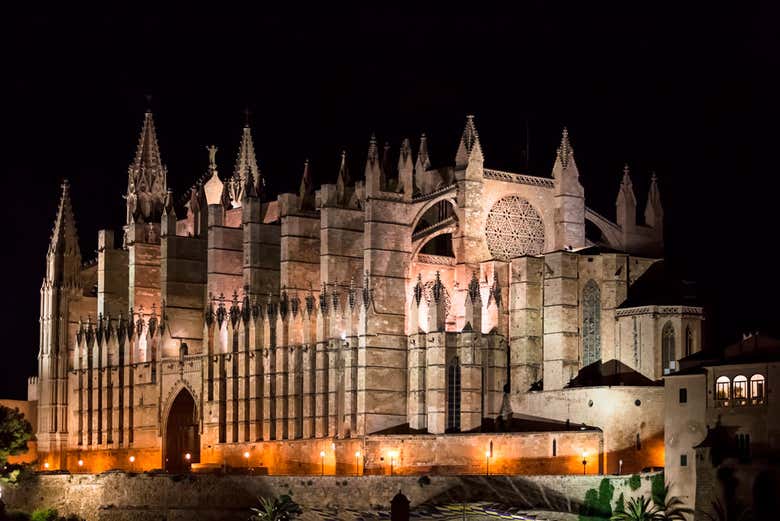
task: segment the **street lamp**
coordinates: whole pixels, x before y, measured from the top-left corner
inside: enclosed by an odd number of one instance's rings
[[[583,476],[584,475],[586,474],[587,459],[587,454],[584,450],[582,453]]]
[[[489,462],[491,457],[491,453],[488,449],[485,453],[486,461],[486,476],[489,476]]]
[[[136,459],[134,455],[130,455],[128,459],[130,464],[130,469],[132,472],[134,465],[135,459]]]
[[[44,463],[44,467],[47,471],[49,468],[50,464],[47,462]]]
[[[247,451],[246,450],[243,454],[243,456],[247,461],[250,457],[250,453]]]
[[[80,458],[77,462],[78,467],[81,469],[83,467],[84,463],[85,462],[81,459]]]
[[[361,453],[360,451],[356,451],[355,454],[356,467],[355,468],[355,476],[358,476],[360,468],[359,462],[360,456],[361,458]]]
[[[321,476],[324,476],[324,463],[325,453],[324,451],[320,451],[321,465]]]

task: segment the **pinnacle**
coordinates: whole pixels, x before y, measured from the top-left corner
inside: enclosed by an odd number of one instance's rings
[[[156,134],[153,116],[151,109],[147,109],[144,116],[144,120],[134,161],[132,166],[136,169],[160,167],[162,164],[160,152]]]
[[[459,145],[455,161],[457,166],[465,166],[471,160],[482,161],[484,159],[478,134],[474,121],[474,115],[467,115],[466,123]]]
[[[417,165],[422,171],[426,171],[431,167],[431,163],[429,158],[427,142],[427,137],[425,133],[422,133],[420,139],[420,144],[418,152],[417,161]]]
[[[257,163],[249,119],[247,110],[245,124],[243,129],[231,184],[231,199],[235,201],[241,201],[250,183],[259,190],[264,184]]]
[[[61,185],[61,194],[52,234],[49,250],[50,253],[60,252],[80,256],[77,231],[70,196],[70,186],[69,182],[66,178]]]
[[[569,138],[569,133],[567,127],[563,126],[561,141],[558,151],[558,157],[560,158],[563,168],[567,168],[570,162],[573,152]]]

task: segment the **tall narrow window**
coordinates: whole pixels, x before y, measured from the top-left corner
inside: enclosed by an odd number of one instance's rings
[[[739,375],[734,378],[733,383],[733,397],[736,405],[743,406],[748,404],[748,382],[746,377],[742,375]]]
[[[447,377],[447,430],[451,432],[456,432],[460,431],[461,395],[461,370],[458,357],[454,357],[448,366]]]
[[[638,432],[636,435],[635,444],[636,450],[640,450],[642,449],[642,445],[640,435]]]
[[[720,376],[716,381],[716,401],[718,406],[728,407],[730,403],[731,393],[731,383],[729,378],[725,376]]]
[[[750,382],[750,400],[751,404],[755,405],[759,405],[765,403],[765,379],[763,375],[759,374],[756,374],[751,377]]]
[[[682,403],[687,403],[687,388],[680,388],[679,391],[679,403],[684,404]]]
[[[552,455],[553,457],[557,456],[557,440],[555,439],[553,439],[552,444]]]
[[[685,341],[685,345],[684,356],[690,356],[693,352],[693,332],[690,326],[686,327]]]
[[[595,281],[591,279],[586,284],[583,290],[582,308],[583,312],[582,338],[583,346],[583,366],[587,366],[600,360],[601,359],[600,340],[600,312],[601,304],[599,287]]]
[[[669,374],[672,367],[672,362],[676,361],[675,344],[675,333],[674,328],[671,322],[666,322],[662,331],[662,366],[664,374]]]

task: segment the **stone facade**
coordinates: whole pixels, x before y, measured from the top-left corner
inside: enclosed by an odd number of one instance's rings
[[[180,469],[194,463],[220,463],[234,448],[289,440],[360,439],[379,434],[433,435],[442,448],[449,434],[485,431],[500,423],[512,432],[511,412],[560,420],[554,430],[567,431],[563,423],[587,423],[603,430],[609,453],[620,454],[636,433],[646,442],[657,437],[661,414],[652,385],[677,358],[662,357],[663,341],[692,329],[699,350],[701,310],[662,300],[643,307],[625,306],[633,285],[655,266],[662,251],[662,210],[656,178],[652,182],[643,224],[638,223],[630,174],[626,168],[617,201],[617,224],[588,209],[572,147],[565,130],[549,178],[488,169],[473,117],[468,117],[453,165],[432,168],[424,136],[415,157],[407,139],[395,155],[371,138],[362,179],[353,180],[345,153],[335,182],[315,189],[306,163],[298,194],[267,195],[248,125],[244,127],[233,175],[220,177],[213,146],[206,175],[177,204],[168,185],[151,112],[146,113],[135,158],[127,171],[126,222],[121,240],[110,229],[99,232],[97,263],[82,265],[68,183],[64,183],[41,290],[41,333],[37,384],[40,458],[52,468],[76,469],[77,462],[111,461],[111,466],[146,468]],[[614,361],[622,374],[641,375],[648,389],[593,391],[604,404],[620,404],[614,415],[592,415],[580,405],[584,392],[574,384],[583,372]],[[662,455],[628,451],[626,464],[635,469],[662,461]],[[621,412],[633,418],[626,432],[614,419]],[[627,396],[640,396],[649,410],[628,405]],[[592,240],[585,236],[586,220],[601,234]],[[613,467],[601,447],[598,468]],[[528,434],[514,432],[515,446],[522,447]],[[640,409],[650,427],[635,426]],[[525,394],[534,389],[543,391],[542,401]],[[548,409],[542,405],[548,397],[559,405]]]

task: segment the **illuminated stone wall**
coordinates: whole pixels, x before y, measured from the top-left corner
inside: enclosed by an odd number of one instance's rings
[[[230,476],[199,475],[180,477],[113,473],[101,475],[63,475],[37,476],[16,486],[7,486],[2,495],[10,510],[32,510],[43,507],[57,508],[60,514],[75,513],[90,521],[116,521],[132,519],[167,519],[194,518],[202,520],[247,519],[250,508],[257,505],[258,497],[268,497],[288,493],[300,504],[308,517],[316,516],[314,508],[332,518],[349,518],[357,512],[388,512],[391,498],[401,490],[410,500],[412,508],[424,505],[457,505],[462,502],[483,501],[507,504],[523,508],[578,513],[589,489],[598,491],[603,476],[477,476],[455,477],[431,476],[428,483],[421,483],[417,476],[396,476],[392,478],[375,476],[356,477]],[[612,507],[622,493],[625,499],[642,495],[649,498],[651,474],[642,475],[638,490],[631,490],[627,476],[606,478],[614,488]]]

